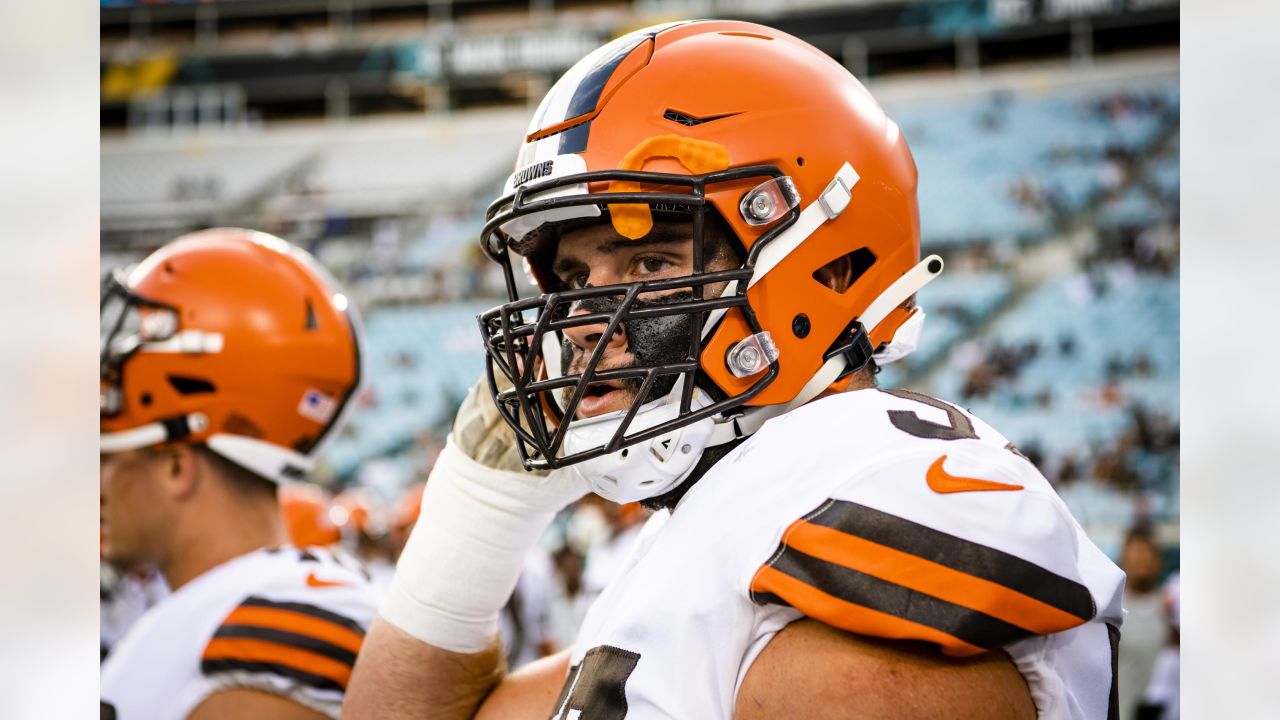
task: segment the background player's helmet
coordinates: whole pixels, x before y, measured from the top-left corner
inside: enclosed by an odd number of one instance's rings
[[[290,483],[282,486],[278,494],[282,521],[291,544],[296,547],[327,546],[339,543],[341,539],[341,528],[332,521],[333,501],[323,489],[312,484]]]
[[[480,315],[491,383],[499,409],[516,433],[527,469],[574,466],[599,494],[623,502],[661,494],[688,476],[704,448],[748,435],[767,419],[839,386],[872,355],[882,364],[913,350],[924,314],[907,301],[943,268],[937,256],[920,261],[915,166],[904,137],[863,86],[846,69],[808,43],[770,28],[744,22],[706,21],[658,25],[622,37],[588,55],[561,78],[538,107],[503,195],[489,209],[481,247],[505,270],[511,302]],[[566,287],[548,270],[561,227],[609,221],[620,236],[637,239],[646,235],[655,217],[692,219],[695,248],[703,247],[704,226],[722,221],[741,244],[741,268],[706,273],[696,249],[693,276],[577,290]],[[594,354],[581,374],[565,375],[559,357],[564,328],[607,323],[597,349],[630,322],[688,316],[689,355],[676,361],[597,372],[602,353]],[[646,383],[630,409],[604,416],[573,420],[585,388],[594,381],[624,379]],[[855,278],[846,292],[835,292],[814,277],[816,270],[848,256]],[[519,254],[542,296],[521,299],[511,254]],[[607,297],[612,303],[607,311],[569,316],[570,304]],[[662,291],[672,296],[658,305],[637,301],[642,293]],[[729,288],[718,298],[702,293],[705,285],[729,281]]]
[[[186,235],[157,250],[127,275],[113,274],[104,283],[101,308],[100,405],[100,451],[107,453],[175,442],[202,443],[215,452],[271,481],[298,479],[310,471],[319,446],[333,431],[359,384],[361,349],[359,318],[340,288],[309,254],[272,235],[248,230],[219,228]]]

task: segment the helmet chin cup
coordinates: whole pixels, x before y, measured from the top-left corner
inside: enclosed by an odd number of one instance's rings
[[[627,503],[654,497],[673,489],[688,477],[710,443],[716,420],[709,417],[635,445],[572,465],[571,470],[598,495],[616,503]],[[627,411],[620,411],[597,417],[575,421],[566,434],[565,451],[572,453],[608,444],[625,417]],[[639,432],[676,418],[680,407],[680,389],[678,384],[667,396],[638,410],[629,428]],[[710,401],[702,391],[694,389],[693,409],[709,406]]]
[[[891,340],[873,356],[877,363],[882,366],[901,359],[915,351],[918,346],[926,315],[923,309],[917,307],[909,317],[898,329]]]

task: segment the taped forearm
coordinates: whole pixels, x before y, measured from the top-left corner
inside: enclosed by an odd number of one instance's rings
[[[475,653],[487,648],[496,634],[498,614],[513,590],[527,554],[559,509],[583,493],[567,476],[554,473],[545,477],[490,468],[467,457],[451,438],[436,463],[424,491],[421,514],[397,566],[396,574],[379,611],[382,617],[413,637],[439,648],[460,653]]]

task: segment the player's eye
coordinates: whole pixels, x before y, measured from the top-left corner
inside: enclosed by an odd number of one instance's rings
[[[650,274],[662,272],[675,264],[665,258],[657,256],[645,256],[638,259],[637,265],[642,272]]]
[[[576,289],[586,287],[588,280],[588,274],[584,272],[571,275],[566,281],[566,284],[571,288]]]

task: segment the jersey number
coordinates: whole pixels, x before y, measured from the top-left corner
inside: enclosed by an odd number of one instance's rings
[[[892,389],[883,391],[901,398],[911,400],[941,410],[947,414],[948,424],[944,425],[922,419],[914,411],[900,410],[888,410],[888,416],[893,425],[904,432],[920,438],[944,440],[977,439],[972,422],[955,407],[931,397],[907,390]]]
[[[640,654],[610,646],[599,646],[588,651],[580,663],[571,668],[550,720],[568,720],[579,717],[595,720],[623,720],[627,713],[627,703],[625,695],[625,685],[640,659]]]
[[[944,425],[922,419],[914,411],[898,410],[887,410],[890,421],[895,427],[914,436],[927,439],[953,440],[978,438],[971,421],[956,408],[944,402],[922,394],[900,389],[888,389],[882,391],[898,397],[915,401],[946,412],[949,424]],[[1002,448],[1031,463],[1030,459],[1025,455],[1010,441]]]

